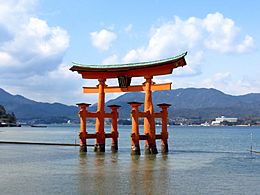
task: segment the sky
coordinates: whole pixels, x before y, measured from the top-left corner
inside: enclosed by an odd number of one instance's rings
[[[156,83],[172,82],[172,89],[193,87],[200,88],[215,88],[231,95],[241,95],[249,93],[260,93],[260,54],[259,50],[260,44],[260,29],[259,25],[260,13],[260,1],[224,0],[213,1],[209,0],[184,0],[180,1],[170,0],[128,0],[124,1],[114,0],[76,0],[0,0],[0,87],[13,94],[19,94],[34,100],[44,102],[58,102],[70,105],[74,105],[79,102],[95,103],[98,95],[82,94],[82,86],[97,86],[97,80],[83,80],[79,74],[69,71],[73,62],[88,64],[108,64],[136,62],[155,60],[171,57],[187,51],[187,65],[182,68],[175,69],[172,75],[153,77]],[[116,97],[121,94],[106,94],[106,100]],[[133,84],[139,84],[143,82],[143,78],[133,79]],[[108,80],[107,85],[117,85],[117,80]]]

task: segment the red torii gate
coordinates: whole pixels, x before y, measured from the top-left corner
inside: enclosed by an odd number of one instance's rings
[[[145,91],[144,112],[139,112],[138,107],[143,103],[137,102],[129,102],[132,108],[132,132],[131,136],[132,140],[132,150],[131,154],[140,154],[139,140],[145,140],[145,153],[153,154],[157,154],[156,139],[162,139],[162,153],[168,153],[168,145],[167,141],[168,137],[167,126],[168,115],[167,108],[171,105],[167,104],[161,104],[157,105],[163,110],[159,113],[155,113],[152,101],[152,91],[161,90],[171,90],[171,83],[155,84],[152,80],[153,76],[171,74],[173,69],[186,65],[185,57],[187,52],[183,53],[183,54],[173,57],[161,60],[147,62],[111,65],[86,65],[75,63],[73,65],[70,69],[72,71],[76,71],[81,74],[83,79],[97,79],[99,83],[98,83],[97,87],[83,87],[83,93],[98,93],[98,104],[96,112],[88,112],[87,108],[90,104],[83,103],[77,104],[80,108],[79,116],[80,116],[80,151],[86,151],[86,139],[96,139],[94,151],[101,152],[105,152],[105,138],[112,138],[112,151],[118,151],[118,144],[117,140],[118,136],[117,125],[118,111],[119,105],[110,105],[111,113],[105,113],[104,109],[105,103],[105,93],[124,92],[130,92]],[[96,118],[96,133],[94,134],[87,133],[86,128],[86,117]],[[112,127],[111,133],[105,133],[104,128],[104,118],[112,118]],[[161,134],[156,135],[155,126],[155,118],[162,118],[162,130]],[[130,85],[132,77],[144,77],[145,81],[142,85]],[[144,117],[144,135],[139,135],[138,117]],[[119,86],[108,86],[105,84],[106,80],[112,78],[118,78]]]

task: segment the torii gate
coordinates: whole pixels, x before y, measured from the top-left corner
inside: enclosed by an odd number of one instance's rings
[[[162,139],[162,153],[168,153],[168,145],[167,141],[168,137],[167,126],[168,115],[167,108],[171,105],[167,104],[159,104],[162,110],[160,113],[155,113],[152,101],[152,91],[161,90],[171,90],[171,83],[155,84],[152,80],[154,76],[171,74],[173,69],[186,65],[185,57],[188,53],[186,52],[182,54],[174,57],[161,60],[147,62],[111,65],[88,65],[73,63],[73,66],[69,69],[72,71],[76,71],[81,74],[83,79],[97,79],[99,83],[96,87],[83,87],[83,93],[98,93],[98,104],[96,112],[88,112],[87,108],[90,104],[83,103],[77,104],[80,108],[79,117],[80,115],[80,151],[87,151],[86,146],[86,139],[96,139],[94,151],[101,152],[105,152],[105,138],[112,138],[112,151],[117,151],[118,147],[117,138],[118,138],[117,123],[118,114],[117,109],[121,106],[115,105],[110,105],[112,112],[110,113],[105,113],[105,93],[124,92],[131,92],[144,91],[145,93],[144,112],[139,112],[138,107],[143,103],[137,102],[129,102],[132,108],[132,132],[131,136],[132,142],[132,150],[131,154],[135,154],[140,155],[140,151],[139,140],[145,140],[145,153],[152,154],[157,154],[156,139]],[[96,118],[96,133],[94,134],[87,133],[86,128],[86,117]],[[105,133],[104,128],[104,118],[112,118],[112,127],[111,133]],[[162,118],[162,133],[156,136],[155,126],[155,118]],[[142,85],[131,85],[131,77],[144,77],[145,81]],[[139,135],[138,117],[144,117],[144,135]],[[105,84],[106,80],[112,78],[118,78],[119,86],[108,86]]]

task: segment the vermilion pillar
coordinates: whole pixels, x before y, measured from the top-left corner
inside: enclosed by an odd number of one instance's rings
[[[162,109],[161,114],[162,112],[162,125],[161,138],[162,136],[161,141],[162,141],[161,144],[161,152],[164,153],[168,153],[168,133],[167,129],[168,117],[168,113],[167,109],[172,105],[168,104],[162,103],[164,104],[158,104],[158,106]]]
[[[112,116],[111,127],[112,141],[111,148],[112,152],[117,152],[118,150],[118,136],[119,136],[118,132],[117,123],[118,115],[118,111],[117,111],[119,107],[122,107],[118,105],[109,105],[111,106],[107,106],[111,108],[112,112],[111,111]]]
[[[158,152],[156,146],[155,131],[155,127],[154,112],[152,100],[152,93],[151,89],[152,83],[152,76],[148,76],[150,77],[145,77],[146,80],[145,85],[145,97],[144,108],[144,112],[149,112],[148,117],[145,117],[144,120],[144,131],[145,135],[148,135],[148,139],[145,142],[145,153],[148,154],[157,154]]]
[[[132,128],[131,139],[132,143],[131,150],[131,155],[140,155],[140,151],[139,138],[139,130],[138,113],[139,113],[138,108],[142,103],[136,102],[128,102],[128,104],[130,104],[132,108],[131,114],[132,120]]]
[[[82,103],[78,103],[80,104],[76,104],[78,105],[80,109],[79,113],[80,121],[80,131],[79,135],[80,141],[80,152],[85,152],[87,151],[86,142],[86,138],[87,134],[86,129],[86,121],[87,111],[87,107],[91,104]]]
[[[105,83],[106,79],[101,78],[103,79],[98,79],[99,82],[98,87],[99,94],[98,99],[97,113],[98,115],[96,119],[96,143],[94,149],[94,151],[99,152],[105,152],[105,139],[104,122],[104,118],[105,112],[104,114],[105,96],[105,91],[104,93]]]

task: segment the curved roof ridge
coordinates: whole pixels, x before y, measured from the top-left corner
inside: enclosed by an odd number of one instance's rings
[[[132,67],[144,66],[153,64],[157,64],[164,63],[169,61],[178,59],[183,57],[187,55],[187,51],[179,55],[163,59],[159,60],[147,61],[134,63],[116,64],[103,65],[101,64],[84,64],[73,62],[72,61],[73,67],[72,66],[71,69],[72,71],[74,66],[78,67],[87,68],[103,69],[112,68]]]

